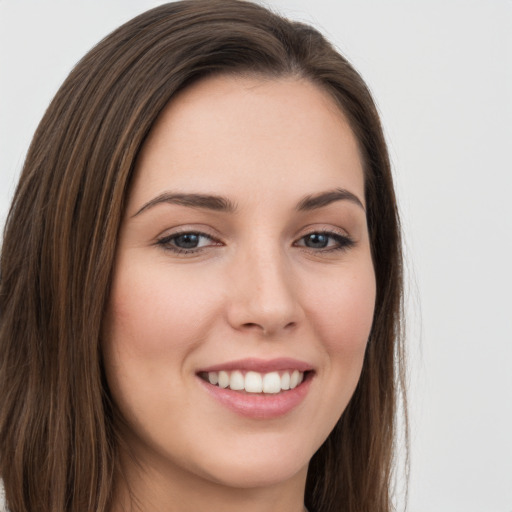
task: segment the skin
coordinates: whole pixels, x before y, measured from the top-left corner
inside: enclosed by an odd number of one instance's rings
[[[329,434],[350,400],[359,378],[374,311],[375,279],[366,224],[363,169],[356,138],[342,113],[328,94],[309,82],[295,78],[225,77],[207,78],[177,95],[158,119],[139,156],[119,240],[111,295],[103,331],[103,347],[108,384],[125,422],[122,432],[130,453],[122,456],[124,479],[119,479],[114,511],[128,510],[130,499],[144,511],[263,511],[300,512],[309,460]],[[288,414],[272,419],[247,418],[223,406],[206,392],[196,373],[202,368],[248,357],[266,359],[289,357],[308,362],[315,370],[305,399]],[[144,206],[165,192],[223,196],[235,207],[231,212],[164,202]],[[303,198],[339,189],[348,191],[361,201],[339,199],[303,212],[297,209]],[[174,252],[179,240],[171,236],[184,232],[201,232],[200,246],[192,252]],[[311,246],[311,233],[326,232],[327,247]]]

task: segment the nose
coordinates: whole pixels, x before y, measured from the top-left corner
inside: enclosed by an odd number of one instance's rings
[[[232,267],[230,273],[230,293],[228,311],[228,321],[234,329],[244,331],[253,331],[264,336],[278,335],[294,329],[302,321],[303,313],[297,289],[297,281],[294,277],[289,261],[280,251],[256,250],[249,254],[241,255],[239,259]]]

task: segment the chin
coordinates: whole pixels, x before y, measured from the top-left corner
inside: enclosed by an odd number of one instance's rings
[[[233,488],[246,489],[267,487],[271,487],[282,483],[292,479],[302,472],[306,475],[309,460],[297,459],[292,461],[292,458],[276,460],[273,456],[271,459],[263,460],[256,459],[231,461],[216,465],[214,472],[208,472],[208,480],[220,485]]]
[[[202,474],[203,478],[221,485],[236,488],[258,488],[276,485],[287,481],[302,473],[305,477],[310,459],[317,449],[316,442],[313,443],[311,439],[298,439],[294,441],[287,436],[284,440],[282,435],[276,436],[256,436],[251,441],[250,436],[243,436],[245,441],[233,439],[232,443],[224,444],[229,449],[210,450],[206,456],[203,450],[200,457],[196,459],[195,468],[191,469],[197,474]]]

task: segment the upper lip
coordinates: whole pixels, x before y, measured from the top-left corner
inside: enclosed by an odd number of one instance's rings
[[[256,358],[244,358],[246,359],[235,360],[206,367],[201,369],[198,373],[207,372],[229,371],[238,370],[253,371],[261,373],[266,373],[276,371],[294,370],[296,369],[302,372],[313,370],[312,365],[303,361],[291,358],[279,358],[267,360]]]

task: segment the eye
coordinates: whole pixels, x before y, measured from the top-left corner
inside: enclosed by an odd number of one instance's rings
[[[215,240],[210,236],[204,233],[196,232],[182,232],[166,236],[158,240],[157,244],[167,250],[173,251],[177,253],[189,253],[196,252],[206,247],[214,245],[220,245],[220,243]]]
[[[313,232],[306,235],[299,239],[295,244],[296,246],[325,251],[338,250],[344,250],[353,246],[354,242],[350,237],[336,233],[324,231]]]

